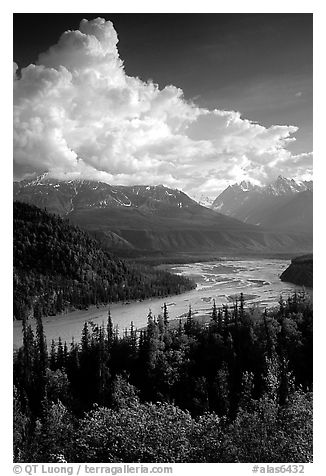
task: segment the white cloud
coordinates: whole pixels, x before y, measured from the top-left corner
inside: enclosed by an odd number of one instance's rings
[[[14,65],[14,158],[16,174],[22,176],[35,172],[49,171],[51,175],[60,178],[91,178],[117,184],[149,183],[154,184],[163,183],[190,193],[195,190],[215,194],[228,183],[243,179],[252,179],[260,184],[281,173],[288,176],[306,176],[312,166],[312,154],[291,155],[287,148],[297,130],[294,126],[272,126],[268,128],[242,118],[239,112],[203,109],[184,99],[182,90],[172,85],[160,90],[157,84],[126,75],[117,49],[118,37],[111,22],[99,18],[91,21],[82,20],[79,30],[64,32],[57,44],[39,56],[38,64],[22,69],[20,78],[16,77],[17,65]]]

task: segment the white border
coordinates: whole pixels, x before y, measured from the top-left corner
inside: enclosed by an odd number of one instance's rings
[[[302,13],[314,13],[314,182],[314,299],[315,313],[314,336],[314,382],[315,386],[314,423],[314,463],[306,466],[306,474],[325,474],[326,469],[325,446],[325,356],[324,350],[326,337],[325,326],[326,319],[325,304],[322,299],[326,292],[323,240],[326,232],[326,190],[324,185],[326,180],[325,165],[326,158],[325,131],[325,120],[322,116],[325,104],[325,9],[322,1],[275,1],[271,2],[239,1],[215,2],[204,0],[195,3],[167,0],[159,4],[153,1],[146,0],[110,2],[101,0],[86,1],[82,0],[75,1],[59,0],[48,2],[16,0],[2,6],[1,25],[1,89],[1,155],[2,163],[0,183],[1,207],[1,276],[2,330],[2,341],[0,346],[1,378],[0,406],[1,412],[1,429],[0,460],[4,467],[1,473],[7,475],[12,474],[12,287],[11,283],[12,269],[12,13],[89,13],[102,12],[123,13],[127,12],[138,13]],[[211,464],[179,465],[175,466],[174,475],[202,472],[216,475],[219,471],[222,475],[235,474],[251,474],[251,464]]]

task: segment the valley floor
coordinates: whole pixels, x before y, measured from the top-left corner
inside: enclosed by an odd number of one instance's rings
[[[243,291],[247,305],[258,305],[270,307],[278,302],[280,293],[288,294],[301,288],[291,284],[282,282],[279,277],[282,272],[289,265],[289,260],[277,259],[240,259],[225,257],[208,261],[208,256],[206,261],[182,264],[160,265],[159,267],[184,276],[193,280],[197,283],[197,288],[182,294],[159,298],[153,298],[140,301],[135,301],[112,303],[110,307],[113,325],[118,326],[121,336],[125,328],[129,329],[131,321],[137,329],[146,326],[149,309],[155,315],[162,314],[163,304],[167,304],[169,316],[171,320],[187,314],[190,303],[195,318],[205,319],[211,311],[214,299],[217,305],[232,303],[232,296]],[[77,310],[43,318],[43,323],[48,346],[50,346],[52,339],[56,341],[60,338],[69,344],[72,340],[79,341],[81,332],[84,322],[91,321],[99,325],[106,322],[109,306],[91,306],[86,310]],[[14,321],[14,330],[13,343],[15,350],[22,345],[22,321]],[[32,327],[36,328],[33,320]]]
[[[183,264],[199,262],[219,261],[225,258],[230,260],[253,259],[271,259],[290,260],[300,255],[304,255],[305,252],[300,253],[296,252],[292,253],[288,252],[279,253],[281,252],[253,252],[245,250],[239,250],[227,251],[223,250],[223,252],[214,252],[210,251],[196,252],[182,252],[168,253],[154,252],[143,255],[140,254],[133,257],[126,255],[120,251],[116,253],[123,258],[142,263],[157,266],[167,264]]]

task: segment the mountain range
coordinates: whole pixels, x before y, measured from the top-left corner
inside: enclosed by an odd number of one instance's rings
[[[267,229],[290,231],[304,231],[312,234],[313,204],[313,181],[297,181],[279,176],[276,181],[265,186],[258,186],[246,181],[227,187],[214,201],[211,206],[213,210],[238,219],[244,222],[256,225],[260,225]]]
[[[176,251],[223,251],[276,252],[311,251],[312,241],[309,233],[274,232],[239,220],[203,206],[181,191],[160,185],[113,186],[105,183],[85,180],[77,181],[62,181],[50,178],[45,174],[34,179],[14,182],[14,200],[25,202],[44,208],[48,211],[69,218],[70,222],[90,231],[111,250],[134,250],[167,252]]]

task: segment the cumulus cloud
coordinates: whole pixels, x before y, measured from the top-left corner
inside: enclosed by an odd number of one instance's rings
[[[57,44],[39,56],[37,64],[22,69],[18,78],[16,64],[14,64],[14,168],[16,175],[22,177],[46,171],[52,176],[63,179],[84,178],[99,180],[114,184],[165,184],[191,193],[199,190],[214,194],[228,183],[244,179],[251,179],[257,183],[264,183],[280,173],[292,176],[295,168],[297,177],[310,172],[312,160],[311,154],[292,155],[287,148],[297,130],[295,126],[277,125],[268,128],[243,118],[239,112],[200,108],[184,98],[182,90],[172,85],[162,88],[150,81],[146,82],[126,74],[117,49],[118,36],[111,22],[98,18],[90,21],[82,19],[79,30],[63,32]]]

